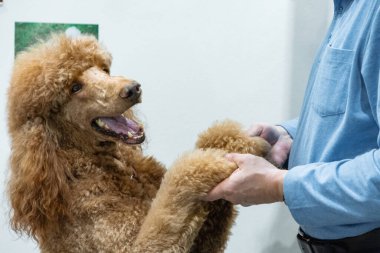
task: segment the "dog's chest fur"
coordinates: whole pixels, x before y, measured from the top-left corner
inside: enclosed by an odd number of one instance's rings
[[[76,196],[72,196],[74,205],[80,205],[80,203],[92,202],[96,202],[101,206],[106,205],[104,208],[109,205],[124,206],[137,202],[141,202],[151,201],[154,197],[159,187],[162,177],[164,173],[164,169],[156,162],[150,158],[146,158],[136,151],[135,153],[114,156],[99,154],[95,158],[77,160],[73,165],[73,179],[71,185],[72,191],[77,193]]]
[[[91,231],[91,238],[84,238],[79,240],[91,241],[98,249],[103,245],[114,245],[117,249],[126,248],[126,253],[131,246],[150,207],[152,200],[155,196],[165,171],[163,167],[152,158],[143,156],[139,153],[127,153],[116,158],[97,154],[97,158],[91,157],[81,157],[77,159],[73,159],[72,166],[73,179],[71,181],[70,187],[73,194],[70,198],[70,208],[72,212],[74,223],[67,220],[63,222],[59,234],[51,238],[55,243],[50,244],[48,240],[42,249],[46,248],[48,252],[54,252],[54,245],[59,241],[60,249],[64,248],[71,249],[80,245],[71,245],[70,241],[76,241],[77,237],[87,234]],[[88,248],[88,244],[84,244],[80,247],[87,245],[85,248],[78,248],[76,252],[93,252],[92,248]]]

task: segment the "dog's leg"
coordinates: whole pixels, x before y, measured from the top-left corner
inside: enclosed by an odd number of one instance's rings
[[[179,159],[167,173],[140,231],[134,247],[136,253],[149,252],[195,252],[200,253],[205,252],[210,253],[223,252],[234,218],[236,214],[231,203],[221,200],[211,203],[200,201],[201,197],[206,195],[213,187],[226,178],[236,169],[236,165],[226,160],[224,156],[226,152],[248,153],[265,157],[271,146],[261,138],[252,138],[246,135],[237,123],[230,121],[226,121],[215,125],[200,135],[197,144],[198,150]]]
[[[218,150],[207,149],[209,150],[197,150],[180,158],[166,174],[159,190],[148,214],[141,228],[134,246],[134,252],[142,253],[157,252],[189,252],[199,232],[206,235],[201,229],[210,211],[214,214],[220,210],[210,210],[210,203],[199,200],[204,196],[218,183],[228,176],[236,169],[236,165],[230,162],[224,158],[225,152]],[[223,230],[228,230],[231,224],[226,224],[222,221],[219,226]]]
[[[224,150],[228,152],[244,153],[248,153],[260,156],[266,156],[271,146],[263,139],[256,137],[249,137],[242,129],[238,123],[231,121],[225,121],[215,124],[204,132],[200,134],[196,146],[201,149],[216,148]],[[208,204],[210,211],[197,237],[194,242],[191,252],[196,253],[211,253],[224,252],[227,240],[237,212],[231,203],[224,200],[218,200]]]
[[[226,245],[227,240],[229,236],[232,225],[237,214],[236,210],[233,205],[233,204],[227,201],[222,199],[209,203],[208,209],[210,210],[204,223],[198,234],[190,251],[192,253],[219,253],[224,252]]]

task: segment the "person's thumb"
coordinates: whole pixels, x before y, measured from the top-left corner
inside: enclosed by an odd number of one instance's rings
[[[244,162],[247,158],[248,156],[252,156],[251,154],[247,154],[233,153],[229,153],[225,155],[225,158],[231,162],[235,163],[239,168]]]
[[[224,198],[225,193],[224,188],[225,190],[225,186],[228,180],[228,178],[227,178],[224,180],[212,189],[202,200],[209,201],[213,201]]]

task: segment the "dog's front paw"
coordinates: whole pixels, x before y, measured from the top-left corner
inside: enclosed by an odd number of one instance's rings
[[[228,120],[215,124],[204,132],[200,134],[195,147],[205,149],[209,148],[220,149],[224,150],[228,152],[241,153],[248,153],[253,154],[259,156],[265,157],[269,151],[271,147],[269,143],[262,138],[258,137],[251,137],[246,134],[242,129],[241,125],[233,121]]]
[[[233,171],[237,169],[237,165],[223,157],[226,153],[225,151],[212,149],[202,150],[199,149],[186,154],[179,158],[171,167],[165,175],[161,185],[160,190],[163,190],[171,192],[169,195],[189,200],[194,199],[198,199],[204,196],[214,187],[219,183],[230,175]]]

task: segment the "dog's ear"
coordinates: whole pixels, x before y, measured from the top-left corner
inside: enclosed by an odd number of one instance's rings
[[[37,118],[27,123],[20,129],[12,134],[12,146],[10,163],[11,165],[11,175],[9,183],[9,194],[12,208],[11,219],[11,224],[14,230],[18,232],[24,232],[38,240],[44,239],[46,233],[50,231],[59,225],[59,221],[67,215],[67,199],[69,172],[67,163],[63,153],[59,148],[58,139],[46,120],[42,118]]]

